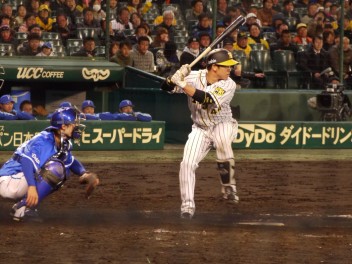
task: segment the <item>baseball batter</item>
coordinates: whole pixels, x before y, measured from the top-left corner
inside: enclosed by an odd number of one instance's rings
[[[237,121],[233,119],[230,104],[235,92],[236,86],[235,82],[229,77],[231,69],[237,63],[233,58],[231,53],[224,49],[215,49],[208,54],[207,59],[207,67],[205,70],[191,71],[189,65],[183,65],[173,76],[166,79],[161,88],[171,93],[184,93],[188,95],[188,104],[193,122],[192,131],[189,135],[187,142],[184,149],[183,159],[180,165],[179,179],[182,204],[181,205],[181,218],[186,218],[191,219],[195,212],[194,189],[195,191],[195,171],[198,167],[199,163],[207,154],[212,147],[216,149],[217,161],[220,176],[221,188],[224,198],[236,203],[239,201],[237,194],[234,168],[235,164],[232,143],[237,136],[238,126]]]

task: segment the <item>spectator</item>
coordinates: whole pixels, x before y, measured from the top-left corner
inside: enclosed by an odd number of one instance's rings
[[[131,49],[131,45],[127,40],[125,41],[121,41],[119,45],[119,49],[116,55],[109,60],[116,63],[117,63],[122,66],[132,66],[132,60],[130,54]]]
[[[140,14],[139,14],[135,12],[133,13],[131,13],[130,20],[130,21],[132,24],[134,29],[135,29],[139,26],[143,24],[141,23],[144,23],[143,19]]]
[[[64,13],[58,13],[56,17],[56,21],[53,25],[52,32],[56,32],[59,33],[62,43],[66,48],[67,43],[67,39],[72,39],[76,37],[76,26],[72,23],[68,23],[68,19],[66,14]]]
[[[165,48],[160,50],[156,53],[156,63],[158,70],[159,75],[163,77],[171,76],[172,75],[179,69],[180,65],[180,59],[182,52],[177,49],[177,45],[173,42],[169,41],[165,43]]]
[[[217,12],[216,16],[217,20],[222,20],[227,14],[227,9],[228,5],[226,0],[217,0]]]
[[[324,89],[329,80],[327,79],[330,77],[325,74],[321,75],[321,72],[325,70],[329,67],[329,60],[328,53],[322,49],[323,43],[322,36],[318,35],[313,38],[312,46],[309,46],[307,51],[300,52],[300,54],[297,58],[297,63],[298,69],[309,74],[311,76],[309,79],[309,84],[311,89]]]
[[[249,55],[252,49],[251,48],[249,44],[248,46],[248,37],[246,32],[239,32],[237,36],[237,41],[234,45],[234,50],[243,50],[246,55],[248,59],[249,57]]]
[[[325,33],[324,31],[322,35],[323,37],[323,49],[327,51],[329,51],[329,50],[335,43],[335,36],[334,32],[329,31],[325,31]]]
[[[311,43],[312,43],[312,38],[308,37],[307,34],[307,25],[303,23],[300,23],[296,25],[297,35],[293,38],[293,42],[297,44],[307,45]]]
[[[27,38],[28,42],[28,44],[19,49],[19,55],[26,56],[35,56],[39,53],[41,52],[40,43],[41,45],[41,38],[39,34],[34,33],[30,33]]]
[[[115,41],[111,42],[111,43],[109,47],[109,58],[113,58],[112,57],[116,56],[117,52],[118,54],[119,48],[119,43]]]
[[[270,45],[270,49],[272,60],[274,57],[274,55],[275,51],[280,50],[291,50],[294,54],[296,56],[298,49],[296,45],[292,43],[291,42],[291,35],[289,30],[285,30],[283,31],[282,32],[281,37],[278,42],[274,43]]]
[[[151,115],[146,113],[139,112],[135,112],[134,110],[134,106],[130,100],[122,100],[119,105],[119,112],[122,113],[118,116],[120,116],[120,120],[131,121],[139,121],[150,122],[152,119]]]
[[[151,73],[155,72],[154,56],[152,52],[148,50],[149,48],[150,43],[149,42],[149,38],[145,36],[141,36],[138,40],[137,48],[136,49],[132,49],[131,54],[132,66],[141,70],[144,71]]]
[[[212,34],[211,20],[208,14],[204,13],[203,13],[198,16],[198,22],[194,27],[192,30],[192,36],[199,37],[199,34],[203,32],[205,32],[209,34],[209,35],[213,35]]]
[[[275,31],[278,26],[282,24],[287,24],[287,26],[288,26],[287,22],[283,14],[281,13],[276,13],[273,17],[272,22],[272,26],[270,30],[268,31]]]
[[[10,21],[9,20],[9,25],[12,30],[17,30],[20,24],[19,25],[16,19],[13,14],[13,7],[8,3],[3,3],[1,7],[1,14],[3,15],[7,15],[9,17]]]
[[[14,107],[14,103],[15,103],[13,99],[10,95],[7,94],[0,97],[0,120],[31,120],[35,119],[34,116],[25,112],[17,112],[13,109]]]
[[[29,30],[28,33],[27,37],[31,34],[37,34],[41,38],[42,34],[42,31],[39,25],[38,24],[34,24],[30,26],[28,30]],[[19,53],[20,50],[28,46],[28,40],[24,41],[17,46],[17,52]],[[40,41],[40,47],[42,46],[44,42],[41,40]]]
[[[52,27],[52,25],[54,22],[54,21],[51,17],[51,11],[48,5],[43,5],[45,4],[41,5],[40,6],[38,10],[38,15],[36,18],[36,23],[40,26],[43,31],[51,31]]]
[[[288,25],[285,23],[281,23],[283,24],[280,24],[276,27],[275,34],[274,36],[270,36],[267,40],[269,44],[270,45],[277,42],[281,37],[282,32],[285,30],[289,30]]]
[[[208,48],[211,43],[212,39],[211,35],[207,32],[201,32],[198,36],[200,48],[200,53],[204,51],[207,47]]]
[[[19,27],[24,23],[27,12],[25,5],[21,4],[17,6],[16,12],[16,16],[15,18],[17,22],[18,28],[14,30],[18,30]]]
[[[317,13],[318,9],[318,5],[316,3],[312,2],[307,6],[307,14],[302,17],[301,18],[301,22],[307,25],[314,21],[314,15]]]
[[[191,3],[192,12],[186,14],[186,21],[194,20],[198,20],[198,16],[205,11],[204,8],[203,1],[201,0],[192,0]]]
[[[308,8],[308,4],[310,3],[310,0],[297,0],[295,3],[295,8]]]
[[[123,35],[123,31],[127,29],[129,30],[133,30],[133,25],[130,21],[130,13],[128,9],[129,8],[123,7],[118,11],[118,15],[116,19],[114,20],[112,20],[112,29],[113,29],[115,33]]]
[[[110,15],[112,15],[112,19],[113,18],[117,17],[118,9],[119,11],[120,5],[119,0],[110,0]]]
[[[199,39],[195,37],[192,37],[188,39],[188,44],[184,49],[181,55],[180,60],[180,64],[181,66],[185,64],[191,64],[196,57],[200,54],[199,45]],[[197,62],[192,68],[192,70],[198,70],[203,69],[203,66],[201,61]]]
[[[132,13],[137,13],[141,15],[143,15],[147,13],[152,6],[152,0],[146,0],[144,4],[140,1],[142,0],[128,0],[126,8],[127,7],[132,15]]]
[[[323,32],[325,15],[324,12],[320,11],[314,15],[314,19],[308,25],[307,23],[308,29],[307,27],[308,32],[308,36],[311,37],[318,35],[321,35]]]
[[[252,13],[248,13],[246,17],[246,23],[240,27],[240,31],[246,32],[244,31],[249,31],[249,29],[250,25],[255,24],[259,25],[259,27],[261,27],[261,23],[259,19],[257,18],[256,14]]]
[[[262,26],[270,27],[274,24],[272,24],[273,20],[273,16],[278,12],[273,9],[273,0],[263,0],[263,8],[259,9],[257,15],[258,18],[261,22]]]
[[[352,27],[351,20],[348,16],[344,16],[343,30],[344,36],[348,37],[350,39],[350,43],[352,40]],[[336,31],[336,33],[340,35],[341,29],[342,28],[338,28]]]
[[[284,0],[283,4],[283,8],[282,12],[285,17],[288,18],[293,18],[295,21],[294,25],[292,26],[296,27],[296,25],[300,23],[301,19],[300,20],[300,15],[296,12],[294,10],[294,4],[293,0]]]
[[[39,11],[40,1],[38,0],[29,0],[27,3],[26,10],[27,8],[27,12],[32,13],[36,16],[37,16]]]
[[[98,21],[100,23],[102,19],[106,20],[106,14],[104,10],[102,10],[101,1],[102,0],[93,0],[91,4],[91,5],[93,12],[94,19]]]
[[[86,37],[83,41],[83,47],[75,53],[72,54],[72,56],[89,57],[95,57],[96,53],[95,47],[96,49],[95,39],[92,37]]]
[[[65,0],[53,0],[50,5],[52,10],[58,13],[60,13],[64,11],[65,11],[66,7],[65,2]]]
[[[0,43],[10,44],[15,45],[16,41],[9,26],[7,25],[2,25],[0,28]]]
[[[161,23],[156,25],[156,29],[155,33],[161,27],[166,28],[168,31],[170,40],[174,41],[175,31],[176,30],[174,24],[173,26],[174,16],[174,12],[171,10],[166,9],[163,13],[162,19],[163,19]]]
[[[37,56],[48,57],[55,56],[55,53],[53,51],[52,46],[50,42],[46,42],[42,45],[41,52],[36,55]]]
[[[77,23],[77,28],[95,28],[100,29],[101,27],[100,23],[98,20],[94,19],[94,11],[90,8],[88,7],[83,10],[83,22],[79,23]]]
[[[269,49],[269,44],[266,40],[261,37],[261,30],[259,25],[255,23],[249,26],[249,32],[248,43],[249,45],[257,43],[262,44],[266,48],[264,49]]]
[[[352,65],[352,49],[350,45],[350,41],[349,38],[345,37],[343,39],[343,75],[344,83],[348,89],[352,89],[352,73],[351,69]],[[329,56],[329,64],[332,68],[334,72],[338,77],[339,75],[340,55],[340,50],[339,43],[334,44],[328,52]]]
[[[136,45],[138,41],[138,38],[142,36],[147,36],[147,32],[145,27],[142,25],[138,26],[135,30],[135,34],[131,36],[128,37],[130,38],[128,38],[132,45]]]
[[[83,7],[75,2],[77,1],[75,0],[65,0],[65,7],[64,12],[66,15],[66,16],[70,18],[71,23],[68,24],[76,24],[76,17],[82,17],[83,15]],[[62,11],[58,13],[63,13]]]
[[[24,23],[19,27],[18,32],[23,32],[27,33],[30,26],[33,26],[31,25],[36,24],[36,16],[32,13],[27,13],[24,19]]]
[[[150,48],[154,50],[163,49],[165,45],[166,42],[169,41],[169,33],[167,29],[163,27],[159,27],[157,30],[156,35],[153,42],[151,43]],[[155,52],[156,54],[156,51]]]

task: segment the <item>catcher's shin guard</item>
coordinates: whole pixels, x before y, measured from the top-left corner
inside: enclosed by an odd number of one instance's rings
[[[235,185],[236,184],[235,177],[235,161],[232,157],[232,159],[224,160],[217,160],[218,168],[220,175],[220,180],[222,185],[225,186]]]

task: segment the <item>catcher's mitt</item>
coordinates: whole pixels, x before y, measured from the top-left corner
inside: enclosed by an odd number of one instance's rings
[[[96,187],[99,183],[99,179],[97,175],[97,174],[90,172],[86,172],[81,176],[79,178],[79,182],[82,184],[87,184],[86,191],[86,198],[89,199],[92,193]]]

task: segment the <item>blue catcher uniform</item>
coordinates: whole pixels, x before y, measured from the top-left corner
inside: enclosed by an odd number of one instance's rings
[[[122,100],[119,105],[119,109],[121,113],[116,113],[118,119],[115,120],[133,121],[137,121],[150,122],[152,119],[151,115],[146,113],[138,112],[131,112],[125,113],[127,112],[122,112],[122,108],[129,106],[132,108],[134,107],[133,103],[129,100]]]
[[[71,152],[72,148],[72,144],[69,138],[61,136],[60,146],[58,147],[55,141],[55,133],[61,128],[62,124],[75,124],[76,126],[72,133],[72,139],[78,139],[83,131],[82,125],[76,124],[79,115],[74,108],[61,108],[54,113],[51,122],[51,126],[46,129],[18,147],[11,158],[4,164],[0,170],[0,195],[3,197],[17,200],[22,199],[13,206],[13,220],[21,220],[30,209],[26,207],[26,194],[29,186],[35,186],[38,194],[38,203],[48,195],[59,188],[64,182],[71,171],[78,175],[83,175],[86,171],[84,167],[79,161],[75,159]],[[55,172],[50,174],[42,174],[47,170],[51,170]],[[63,173],[56,173],[61,170]],[[62,170],[58,169],[62,165]]]

